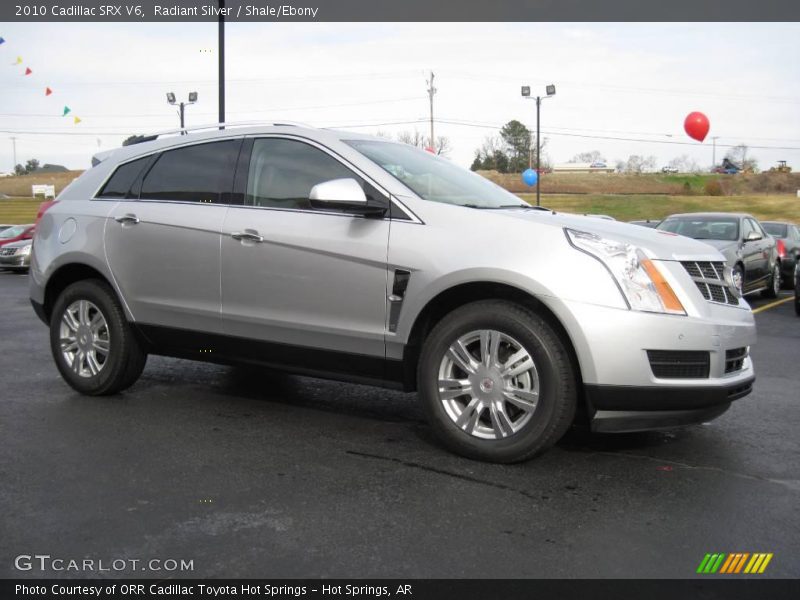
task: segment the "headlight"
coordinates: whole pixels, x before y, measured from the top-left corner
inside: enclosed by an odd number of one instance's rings
[[[21,248],[18,253],[21,255],[25,255],[30,254],[32,246],[32,245],[29,244]]]
[[[612,275],[631,309],[642,311],[686,315],[685,310],[670,286],[656,266],[640,249],[633,245],[602,237],[592,233],[569,229],[565,229],[568,240],[576,249],[586,252],[603,263]]]

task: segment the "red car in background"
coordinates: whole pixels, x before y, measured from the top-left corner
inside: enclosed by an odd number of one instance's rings
[[[24,225],[16,225],[8,228],[0,233],[0,247],[15,242],[25,240],[29,240],[33,238],[35,226],[34,224],[26,224]]]

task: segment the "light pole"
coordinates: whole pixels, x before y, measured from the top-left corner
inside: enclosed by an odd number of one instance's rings
[[[13,159],[14,167],[12,170],[13,173],[16,168],[17,163],[16,146],[16,142],[17,138],[13,136],[10,137],[10,138],[12,142],[13,154]]]
[[[521,95],[526,99],[536,99],[536,172],[537,176],[536,185],[536,205],[540,206],[540,153],[541,149],[540,120],[540,109],[542,100],[554,96],[556,92],[555,85],[551,84],[546,86],[546,96],[531,96],[531,90],[530,86],[522,86],[521,91]]]
[[[225,115],[225,57],[224,12],[220,10],[218,28],[218,123],[224,123],[226,118]],[[219,0],[218,3],[220,9],[225,9],[225,0]],[[220,129],[224,129],[224,125],[220,125]]]
[[[177,103],[179,107],[180,125],[182,136],[187,132],[184,131],[185,127],[185,106],[193,104],[197,102],[198,96],[198,92],[190,92],[188,96],[188,101]],[[176,104],[176,97],[173,92],[170,92],[166,94],[168,102],[171,106]]]

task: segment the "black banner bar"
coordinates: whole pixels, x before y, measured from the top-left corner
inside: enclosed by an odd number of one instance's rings
[[[630,599],[665,600],[719,599],[732,600],[782,600],[796,597],[796,580],[778,580],[755,577],[724,578],[717,576],[688,580],[449,580],[445,579],[423,580],[287,580],[283,579],[237,580],[210,579],[206,580],[173,579],[169,580],[3,580],[0,586],[0,596],[3,600],[30,598],[66,599],[87,598],[115,599],[130,598],[183,598],[201,600],[237,598],[288,600],[303,598],[311,600],[368,600],[388,598],[412,600],[572,600]]]
[[[274,2],[267,0],[228,0],[223,3],[226,20],[232,22],[546,22],[781,22],[800,20],[800,3],[795,0],[675,0],[655,1],[649,0],[459,0],[433,2],[429,0],[306,0]],[[0,21],[13,22],[133,22],[218,21],[220,7],[216,0],[4,0],[0,4]]]

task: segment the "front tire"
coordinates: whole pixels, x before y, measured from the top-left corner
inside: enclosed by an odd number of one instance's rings
[[[776,262],[773,268],[771,276],[768,281],[768,287],[762,293],[762,297],[773,299],[778,297],[781,287],[781,272],[780,263]]]
[[[55,303],[50,321],[50,346],[57,368],[66,382],[77,391],[89,395],[111,395],[130,387],[139,377],[145,365],[147,356],[126,319],[114,293],[108,285],[98,280],[85,280],[71,284],[60,295]]]
[[[573,421],[577,402],[576,374],[564,342],[547,322],[531,310],[506,301],[480,301],[458,308],[440,321],[425,340],[417,370],[419,395],[431,426],[442,443],[458,454],[474,459],[500,463],[509,463],[527,460],[549,448],[563,436]]]

